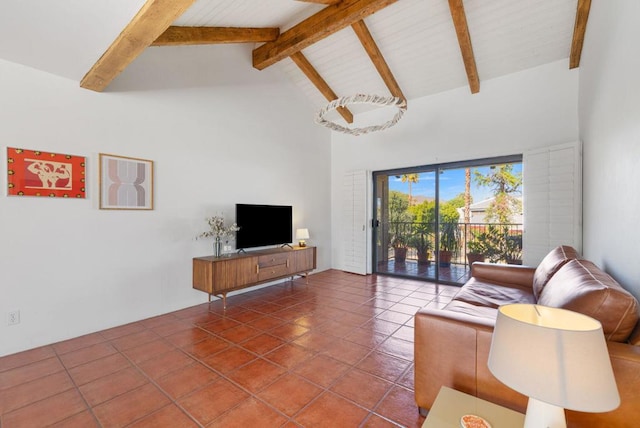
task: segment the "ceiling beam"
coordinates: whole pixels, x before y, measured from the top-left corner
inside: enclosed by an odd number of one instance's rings
[[[202,45],[207,44],[246,43],[275,41],[279,34],[279,28],[246,28],[224,27],[193,27],[169,26],[150,46]]]
[[[281,34],[275,42],[268,42],[253,50],[253,66],[260,70],[264,69],[334,33],[345,28],[362,19],[396,2],[398,0],[343,0],[339,3],[328,6]]]
[[[325,97],[330,102],[338,98],[338,97],[301,52],[297,52],[290,56],[293,61]],[[345,107],[338,107],[337,110],[346,121],[348,123],[353,123],[353,114]]]
[[[351,25],[353,29],[373,63],[392,95],[406,101],[406,99],[395,78],[373,38],[371,34],[363,20],[360,20]]]
[[[296,0],[298,1],[310,3],[322,4],[326,5],[330,5],[339,3],[339,2],[343,0]]]
[[[591,0],[578,0],[574,30],[570,56],[570,69],[579,67],[588,18],[590,10]]]
[[[195,0],[147,0],[140,10],[88,72],[81,81],[80,86],[84,88],[96,91],[102,91],[136,58],[161,34],[180,16],[190,7]]]
[[[467,76],[471,92],[476,94],[480,89],[480,83],[474,56],[464,8],[462,0],[449,0],[449,6],[457,36]]]

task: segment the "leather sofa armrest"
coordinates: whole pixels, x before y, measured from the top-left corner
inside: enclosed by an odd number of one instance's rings
[[[420,319],[420,323],[435,324],[445,323],[449,325],[453,325],[489,331],[493,331],[496,320],[492,320],[472,315],[468,315],[463,313],[455,312],[444,309],[426,308],[422,308],[416,312],[416,324]],[[417,328],[415,334],[418,335]]]
[[[476,351],[478,330],[493,332],[493,321],[482,318],[444,310],[423,308],[415,314],[414,345],[415,375],[415,399],[418,406],[423,409],[430,409],[442,385],[474,395],[476,394]]]
[[[520,287],[532,289],[535,267],[516,265],[506,265],[482,262],[476,262],[472,264],[471,272],[471,276],[476,278],[485,282],[493,283],[501,285],[520,286]]]
[[[617,359],[626,361],[630,364],[635,364],[637,365],[634,371],[636,371],[639,378],[640,378],[640,346],[635,346],[620,342],[606,341],[610,356],[612,360]],[[617,379],[617,372],[616,377]]]
[[[611,412],[601,413],[581,413],[567,410],[568,427],[589,426],[633,426],[633,421],[640,421],[640,394],[637,389],[640,384],[640,347],[618,342],[606,341],[621,401],[620,406]]]

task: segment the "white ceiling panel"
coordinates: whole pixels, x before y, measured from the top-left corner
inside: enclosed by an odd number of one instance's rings
[[[209,26],[232,27],[278,27],[283,31],[296,23],[305,19],[323,8],[323,6],[294,0],[234,0],[198,0],[176,21],[174,25],[185,26]]]
[[[478,0],[468,0],[467,15],[468,24],[479,74],[481,79],[488,79],[569,57],[577,4],[577,1],[562,1],[558,2],[537,0],[496,0],[489,2]]]
[[[10,0],[3,2],[0,17],[0,59],[16,62],[79,81],[141,7],[145,0],[64,0],[56,2],[45,0]],[[482,81],[569,57],[577,4],[577,0],[465,0],[464,5],[482,92]],[[410,99],[469,85],[447,0],[400,0],[364,20],[403,92]],[[173,24],[181,26],[256,27],[278,27],[283,32],[321,10],[326,6],[295,0],[198,0]],[[366,93],[388,95],[389,91],[350,26],[306,48],[302,52],[338,96]],[[270,71],[286,77],[296,84],[315,107],[320,108],[328,102],[289,58],[270,67]],[[184,63],[201,49],[203,57],[212,53],[209,48],[191,46],[188,55],[179,55],[181,47],[166,48],[158,47],[151,58],[167,55],[165,61],[146,61],[136,67],[159,67],[179,60],[181,69],[191,67],[196,71],[184,75],[197,75],[198,60],[191,65]],[[231,67],[251,67],[251,45],[236,46],[224,45],[218,49],[235,49],[234,57],[246,55],[246,60],[220,64],[226,77],[235,75]],[[238,72],[238,84],[245,78],[248,85],[260,72]],[[127,79],[127,87],[135,87],[135,81]]]

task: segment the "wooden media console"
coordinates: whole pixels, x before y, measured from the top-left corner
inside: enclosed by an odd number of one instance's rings
[[[226,308],[226,297],[228,292],[249,287],[263,283],[297,275],[305,276],[316,268],[316,247],[285,247],[281,248],[262,250],[219,257],[210,256],[193,258],[193,288],[209,293],[209,302],[214,294],[222,297],[224,307]]]

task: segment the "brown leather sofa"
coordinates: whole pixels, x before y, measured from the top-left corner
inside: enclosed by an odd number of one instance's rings
[[[493,376],[486,365],[498,306],[509,303],[536,303],[541,305],[559,307],[583,313],[597,319],[602,323],[621,399],[619,409],[605,413],[585,413],[566,410],[568,427],[634,427],[640,425],[640,332],[637,300],[613,279],[588,260],[580,260],[575,250],[567,246],[561,246],[551,251],[537,268],[523,266],[476,263],[472,264],[472,277],[443,309],[420,309],[415,317],[415,400],[422,414],[432,406],[441,386],[447,386],[524,413],[527,405],[527,398],[504,385]]]

